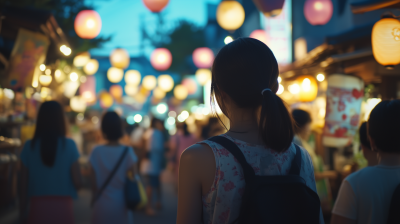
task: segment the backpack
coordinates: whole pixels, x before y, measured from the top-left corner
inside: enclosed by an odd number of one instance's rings
[[[291,164],[289,175],[256,176],[254,170],[247,162],[243,154],[236,144],[227,138],[220,136],[214,136],[208,140],[218,143],[230,152],[236,159],[240,163],[243,170],[246,184],[242,199],[239,217],[234,223],[242,224],[247,223],[257,224],[266,223],[273,224],[300,223],[315,224],[319,223],[320,207],[320,201],[316,192],[306,186],[304,179],[300,176],[301,164],[301,149],[296,144],[296,154]]]
[[[399,215],[400,207],[400,183],[396,188],[393,194],[391,199],[391,203],[389,209],[389,213],[387,221],[387,224],[396,224],[400,223],[400,213]]]

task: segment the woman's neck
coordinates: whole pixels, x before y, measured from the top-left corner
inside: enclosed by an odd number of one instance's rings
[[[400,154],[398,153],[394,153],[378,152],[379,165],[390,166],[400,166]]]
[[[231,116],[230,123],[230,128],[227,134],[232,137],[246,142],[260,145],[264,144],[259,136],[257,117],[255,113],[247,110],[239,110]]]

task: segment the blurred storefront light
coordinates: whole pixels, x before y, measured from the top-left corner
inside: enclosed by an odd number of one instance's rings
[[[174,86],[174,81],[170,75],[164,74],[159,76],[157,81],[158,83],[159,88],[165,92],[168,92],[172,90]]]
[[[77,81],[79,76],[78,75],[76,72],[72,72],[69,76],[71,81],[76,82]]]
[[[231,36],[227,36],[226,38],[225,36],[224,42],[225,44],[229,44],[230,43],[234,40]]]
[[[156,109],[159,114],[165,114],[167,112],[168,108],[168,107],[165,103],[161,103],[157,105]]]
[[[313,76],[307,76],[309,75],[305,76],[302,76],[297,79],[297,80],[301,87],[299,93],[299,97],[300,101],[304,102],[308,102],[313,101],[316,97],[318,93],[318,86],[317,82]]]
[[[128,84],[126,85],[125,85],[124,89],[126,94],[130,96],[135,96],[138,92],[139,88],[136,85]]]
[[[143,118],[140,114],[137,114],[134,116],[134,120],[136,123],[140,123],[141,122]]]
[[[141,79],[141,75],[139,71],[135,70],[129,70],[125,72],[125,82],[130,85],[138,86],[140,83]]]
[[[99,62],[95,59],[90,59],[86,64],[83,69],[84,72],[88,75],[94,75],[98,70],[99,66]]]
[[[242,6],[239,2],[232,0],[225,0],[220,3],[217,9],[217,13],[216,15],[218,24],[224,29],[229,31],[233,31],[236,30],[241,27],[245,19],[245,12]]]
[[[124,73],[122,69],[114,67],[110,67],[107,72],[107,77],[109,81],[113,83],[117,83],[121,81],[123,77]]]
[[[264,43],[265,44],[269,43],[268,42],[268,38],[267,34],[264,30],[258,29],[260,30],[255,30],[251,33],[249,37],[252,38],[256,39]]]
[[[157,84],[157,80],[155,76],[151,75],[148,75],[143,78],[142,85],[145,89],[149,90],[153,90],[156,86]]]
[[[50,84],[52,81],[52,76],[48,75],[40,75],[39,78],[39,83],[44,86],[46,86],[50,85]]]
[[[132,125],[136,123],[134,119],[134,116],[128,116],[126,119],[127,123],[130,125]]]
[[[112,85],[109,90],[110,94],[116,99],[121,99],[122,95],[123,95],[123,91],[121,86],[119,85]]]
[[[276,94],[278,95],[282,94],[284,90],[284,86],[280,84],[279,83],[279,87],[278,90]]]
[[[157,87],[153,90],[153,94],[154,98],[159,99],[163,99],[166,95],[166,94],[163,90],[158,87]]]
[[[200,85],[204,86],[210,79],[211,81],[212,73],[211,75],[211,70],[209,69],[198,69],[196,72],[196,78]]]
[[[86,109],[86,101],[80,96],[75,96],[70,99],[70,106],[73,111],[78,112],[84,112]]]
[[[45,71],[46,67],[46,65],[42,64],[39,66],[40,71]]]
[[[89,52],[85,52],[81,53],[75,56],[73,61],[73,65],[76,67],[81,67],[85,66],[90,60],[90,56],[91,57]]]
[[[69,56],[72,52],[71,48],[65,45],[61,45],[60,47],[60,51],[66,56]]]
[[[316,76],[318,77],[316,77],[319,82],[321,82],[325,80],[325,75],[321,73]]]
[[[293,84],[288,86],[288,89],[291,94],[298,94],[300,91],[300,86],[296,83]]]
[[[102,22],[100,16],[96,11],[92,10],[81,10],[77,15],[74,22],[74,26],[76,34],[80,37],[84,39],[92,39],[96,37],[97,37],[101,30],[102,24]]]
[[[184,100],[186,99],[188,95],[188,91],[186,87],[182,85],[177,85],[174,89],[174,95],[176,99],[180,100]]]
[[[113,97],[107,92],[101,92],[99,96],[100,102],[100,106],[103,108],[108,108],[112,106],[114,102]]]

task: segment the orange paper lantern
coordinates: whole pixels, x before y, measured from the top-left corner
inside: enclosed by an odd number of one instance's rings
[[[79,12],[75,19],[74,25],[75,31],[79,37],[83,38],[84,39],[92,39],[98,36],[101,30],[102,23],[99,15],[96,11],[92,10],[81,10],[83,11]]]
[[[197,48],[193,53],[192,58],[195,65],[199,68],[209,68],[212,66],[214,59],[214,54],[212,50],[206,47],[200,47],[202,48]]]
[[[108,108],[112,106],[114,102],[113,98],[110,94],[106,92],[102,92],[102,94],[101,92],[99,96],[100,102],[100,106],[103,108]]]
[[[383,18],[374,24],[372,31],[372,46],[373,54],[377,62],[388,68],[393,68],[393,66],[400,63],[400,21],[396,19],[392,18]]]
[[[172,56],[169,50],[165,48],[158,48],[153,51],[153,52],[150,60],[153,67],[157,70],[162,71],[167,70],[170,66],[172,62]]]
[[[110,94],[116,99],[120,99],[122,97],[123,93],[122,87],[119,85],[112,85],[109,90]]]
[[[316,80],[313,76],[307,75],[303,76],[299,76],[301,77],[297,78],[297,81],[300,87],[299,96],[300,101],[304,102],[308,102],[313,101],[316,97],[318,93],[318,85]]]
[[[224,0],[226,1],[221,1],[217,9],[217,16],[216,14],[218,24],[224,29],[229,31],[233,31],[241,27],[245,19],[245,13],[244,9],[240,3],[236,1],[230,0]]]
[[[154,12],[159,12],[163,10],[167,5],[169,2],[169,0],[143,0],[144,5],[151,11]]]

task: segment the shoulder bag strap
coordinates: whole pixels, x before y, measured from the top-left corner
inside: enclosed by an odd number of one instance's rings
[[[120,157],[117,163],[114,167],[110,174],[108,176],[106,180],[103,184],[99,191],[97,192],[96,197],[94,200],[95,203],[98,200],[102,193],[105,189],[113,177],[120,166],[124,158],[128,151],[128,147],[125,147],[125,149],[121,156]]]
[[[255,172],[253,168],[248,164],[242,152],[236,144],[230,140],[224,137],[220,136],[216,136],[208,139],[209,140],[218,143],[231,153],[241,165],[244,172],[244,177],[247,184],[250,180],[252,178],[255,176]]]
[[[291,167],[289,173],[289,174],[294,175],[300,175],[301,165],[302,156],[301,155],[301,151],[300,147],[296,144],[294,144],[296,148],[296,154],[293,160],[292,159]]]

